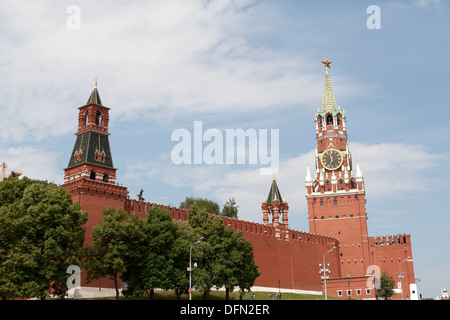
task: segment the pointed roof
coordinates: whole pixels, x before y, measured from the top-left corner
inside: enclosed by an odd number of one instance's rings
[[[86,105],[93,104],[99,105],[102,106],[102,104],[97,88],[97,78],[95,81],[95,85],[93,90],[86,104]]]
[[[322,111],[328,110],[329,111],[333,111],[337,109],[338,109],[337,106],[336,101],[332,87],[330,79],[328,72],[328,67],[326,71],[324,90],[323,95],[322,107]]]
[[[334,93],[332,87],[331,82],[328,71],[328,68],[331,68],[330,65],[332,62],[325,59],[326,60],[321,62],[325,65],[323,67],[326,69],[324,89],[323,92],[323,97],[321,109],[319,112],[320,115],[323,116],[328,112],[330,112],[334,115],[340,112],[345,118],[345,115],[340,109],[337,105]]]
[[[275,199],[279,201],[279,205],[283,203],[283,200],[281,194],[279,190],[274,175],[272,183],[269,193],[269,194],[266,201],[266,204],[273,204],[273,202]]]

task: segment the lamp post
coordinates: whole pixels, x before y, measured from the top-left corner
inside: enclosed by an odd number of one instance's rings
[[[320,269],[319,274],[322,274],[323,272],[323,276],[321,277],[324,281],[325,299],[326,301],[327,299],[327,292],[326,279],[330,277],[326,274],[330,274],[332,272],[327,268],[325,268],[330,266],[330,264],[325,265],[325,256],[329,253],[333,251],[336,247],[334,246],[333,248],[327,251],[323,254],[323,265],[319,264]],[[321,267],[323,266],[323,268]]]
[[[189,270],[189,300],[191,300],[191,294],[192,290],[191,281],[191,277],[193,269],[196,267],[196,263],[194,264],[194,268],[192,268],[192,251],[193,247],[200,243],[204,237],[200,237],[199,240],[193,243],[190,248],[190,257],[189,266],[187,269],[188,272]]]
[[[401,296],[401,300],[403,300],[403,287],[402,280],[404,277],[404,272],[402,275],[401,268],[401,264],[406,261],[412,261],[412,260],[409,255],[408,257],[400,262],[399,267],[399,273],[397,275],[400,281]]]

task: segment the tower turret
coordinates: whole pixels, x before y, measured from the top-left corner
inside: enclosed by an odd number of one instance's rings
[[[78,108],[79,109],[77,138],[68,165],[65,169],[64,183],[83,178],[88,178],[92,180],[101,181],[106,183],[115,184],[116,176],[116,168],[114,168],[110,147],[108,127],[109,119],[109,108],[102,104],[98,90],[96,80],[94,88],[85,105]]]
[[[270,225],[275,228],[275,232],[277,237],[286,239],[288,226],[288,214],[289,206],[287,202],[283,200],[283,198],[280,192],[274,175],[273,177],[272,184],[267,198],[262,204],[261,208],[263,213],[263,223],[266,225]],[[269,221],[269,215],[272,215],[272,222]],[[284,237],[281,236],[284,235]]]

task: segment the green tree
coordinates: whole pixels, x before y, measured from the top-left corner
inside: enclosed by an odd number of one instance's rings
[[[378,298],[382,298],[386,299],[391,297],[394,293],[393,289],[395,284],[395,280],[385,272],[384,272],[382,276],[380,278],[380,288],[376,290],[376,297]]]
[[[235,286],[239,286],[242,291],[250,290],[259,274],[254,263],[253,249],[251,243],[244,239],[241,232],[235,232],[230,228],[224,226],[222,218],[209,216],[204,209],[198,209],[197,205],[191,207],[189,214],[189,223],[197,234],[204,237],[204,239],[196,252],[196,256],[198,267],[193,273],[193,277],[196,288],[203,292],[204,300],[213,286],[220,287],[225,287],[227,300],[229,296],[229,292],[233,291]]]
[[[212,270],[214,263],[214,244],[219,235],[215,234],[215,230],[220,230],[220,219],[211,219],[205,207],[201,207],[201,204],[194,202],[189,209],[189,217],[188,222],[197,238],[192,240],[188,244],[188,250],[190,249],[191,245],[201,237],[204,239],[195,248],[192,253],[192,264],[196,263],[197,266],[192,273],[192,283],[195,288],[203,293],[203,299],[205,299],[213,286],[213,274]]]
[[[122,209],[117,210],[112,207],[109,207],[103,210],[104,217],[100,221],[94,228],[92,233],[93,241],[88,247],[89,251],[87,259],[87,272],[89,280],[108,277],[114,281],[116,295],[116,299],[119,299],[118,281],[121,274],[139,267],[139,262],[142,257],[142,249],[147,240],[143,228],[143,219],[133,213],[129,214]]]
[[[0,298],[5,299],[23,297],[37,297],[43,300],[50,294],[62,297],[67,291],[66,283],[68,276],[66,267],[73,265],[82,266],[84,236],[85,230],[84,226],[87,220],[87,214],[82,212],[78,203],[73,203],[69,192],[51,183],[22,177],[22,179],[9,178],[4,180],[0,183]]]
[[[236,204],[234,197],[226,201],[225,203],[222,210],[221,215],[227,217],[234,218],[238,218],[238,207]]]
[[[128,288],[126,294],[138,296],[150,291],[150,299],[153,297],[154,289],[159,288],[167,290],[172,289],[179,275],[176,262],[177,258],[177,254],[174,248],[177,235],[177,226],[172,222],[170,214],[166,209],[155,208],[150,209],[143,221],[142,227],[147,241],[141,245],[142,251],[139,255],[141,259],[139,270],[133,270],[131,274],[128,272],[124,274],[124,278],[127,282]]]
[[[219,204],[211,200],[204,198],[202,198],[186,197],[184,201],[180,203],[180,208],[191,210],[189,209],[195,204],[197,204],[199,210],[200,209],[205,209],[207,213],[219,215],[220,213],[220,208]]]
[[[182,294],[188,294],[189,284],[189,279],[187,269],[189,265],[189,255],[190,247],[194,242],[198,240],[200,236],[197,234],[187,221],[182,221],[181,220],[173,222],[177,226],[176,233],[176,239],[173,246],[173,253],[176,258],[174,262],[175,273],[172,275],[173,281],[172,286],[177,298],[180,299]],[[202,253],[196,246],[193,251],[193,258],[195,262],[198,256],[198,255]]]

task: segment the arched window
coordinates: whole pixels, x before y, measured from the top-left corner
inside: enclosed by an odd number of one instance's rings
[[[333,125],[333,117],[331,115],[327,115],[326,119],[327,125],[327,126],[329,125]]]
[[[320,115],[317,119],[318,127],[320,129],[322,129],[322,118]]]
[[[327,191],[332,191],[332,187],[330,182],[327,178],[324,189],[325,193]]]
[[[103,178],[103,182],[108,182],[109,178],[109,175],[105,173],[104,172]]]
[[[101,126],[102,122],[102,113],[99,111],[97,111],[95,124]]]
[[[85,121],[84,125],[87,125],[89,123],[88,120],[88,112],[87,111],[84,113]]]
[[[338,190],[344,190],[345,188],[344,180],[343,179],[339,179],[338,186]]]
[[[90,175],[90,179],[93,180],[97,179],[96,178],[96,172],[95,171],[91,171]]]
[[[313,192],[318,192],[319,190],[319,186],[320,186],[318,181],[315,181],[313,185]]]

